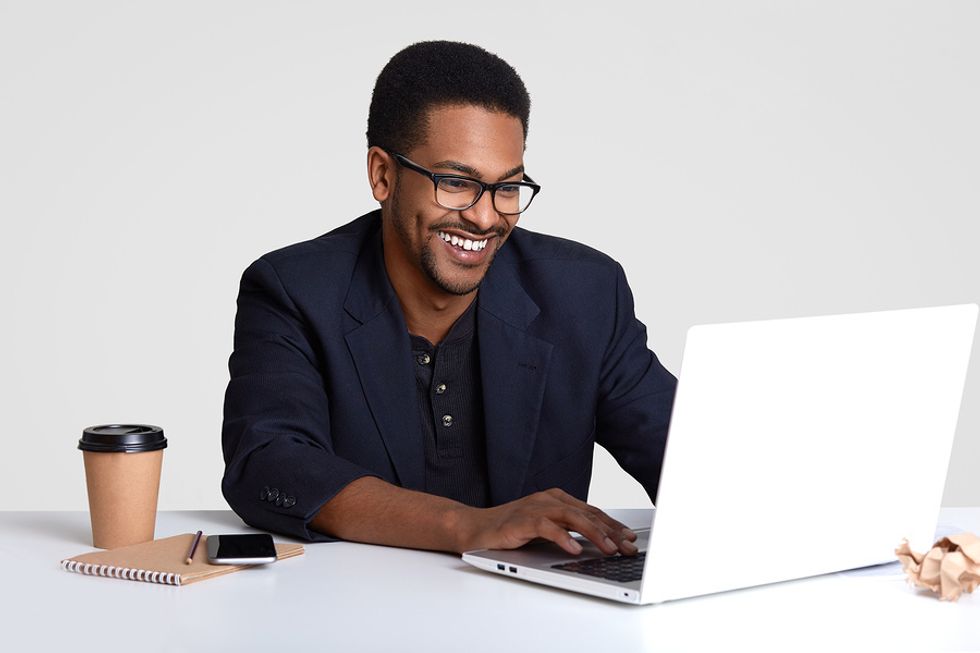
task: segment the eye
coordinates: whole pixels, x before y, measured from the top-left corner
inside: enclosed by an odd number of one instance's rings
[[[506,185],[497,187],[497,194],[506,197],[515,197],[519,194],[521,190],[521,186],[517,185]]]
[[[471,191],[473,187],[471,182],[465,179],[453,178],[443,178],[440,182],[440,187],[444,190],[451,192],[462,192]]]

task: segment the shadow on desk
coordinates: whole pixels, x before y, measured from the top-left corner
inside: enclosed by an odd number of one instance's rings
[[[196,513],[201,513],[205,515],[209,523],[220,524],[236,531],[244,529],[255,531],[259,530],[252,527],[247,524],[239,517],[235,513],[225,510],[215,510],[211,511],[192,511]]]
[[[272,535],[276,542],[288,542],[308,545],[312,542],[275,532],[257,528],[249,525],[233,512],[225,510],[204,510],[200,511],[188,511],[184,514],[194,514],[201,515],[209,527],[212,534],[225,530],[229,533],[268,533]],[[160,526],[160,520],[158,520],[158,530]]]

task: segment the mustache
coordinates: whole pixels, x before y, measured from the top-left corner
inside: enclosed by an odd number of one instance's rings
[[[474,236],[474,238],[480,238],[493,235],[501,237],[505,236],[506,230],[501,228],[496,228],[490,229],[484,232],[475,232],[464,225],[452,223],[444,223],[432,227],[433,232],[442,231],[449,229],[454,229],[467,234]]]

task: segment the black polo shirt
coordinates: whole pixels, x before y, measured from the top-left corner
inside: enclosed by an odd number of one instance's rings
[[[421,426],[425,442],[425,490],[429,493],[450,498],[471,506],[484,507],[489,505],[489,485],[486,458],[485,431],[478,345],[476,334],[476,302],[475,298],[453,325],[440,345],[432,345],[426,338],[410,334]]]

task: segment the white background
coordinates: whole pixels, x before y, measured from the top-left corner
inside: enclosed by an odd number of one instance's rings
[[[160,509],[227,508],[219,491],[221,415],[239,277],[248,263],[267,251],[326,232],[375,207],[366,182],[364,133],[371,89],[387,58],[413,41],[440,38],[475,42],[515,65],[533,96],[526,169],[545,188],[521,226],[590,243],[623,263],[636,296],[637,315],[649,328],[650,346],[672,372],[678,373],[686,328],[694,324],[980,301],[980,120],[980,3],[947,1],[546,3],[409,3],[0,1],[0,281],[0,393],[4,428],[0,509],[86,509],[82,455],[75,447],[83,426],[117,420],[162,424],[168,437]],[[980,374],[971,365],[943,505],[980,505],[976,465],[980,457]],[[591,501],[604,507],[647,505],[641,489],[599,451]]]

